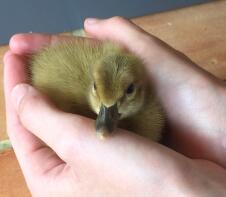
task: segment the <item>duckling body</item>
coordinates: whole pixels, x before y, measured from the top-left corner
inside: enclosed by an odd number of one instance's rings
[[[106,126],[113,130],[116,124],[120,127],[132,131],[156,141],[160,139],[164,123],[164,114],[146,73],[145,68],[140,60],[132,54],[124,50],[115,44],[107,42],[103,43],[91,40],[79,39],[75,41],[64,41],[44,48],[32,56],[30,64],[31,79],[31,83],[50,98],[58,108],[64,111],[78,114],[92,118],[97,118],[98,122],[97,128],[102,128]]]

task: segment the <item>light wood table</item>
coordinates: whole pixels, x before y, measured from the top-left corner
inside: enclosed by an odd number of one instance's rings
[[[6,131],[5,116],[4,100],[3,89],[3,57],[4,53],[8,50],[8,46],[0,46],[0,141],[6,139],[7,137]]]
[[[184,53],[199,65],[221,79],[226,79],[226,0],[222,1],[216,1],[209,3],[171,11],[137,18],[132,20],[138,25],[147,31],[153,34],[166,42],[170,45]],[[8,151],[0,154],[0,196],[30,196],[22,177],[20,169],[14,155],[13,151]],[[0,129],[0,140],[5,139],[7,136],[5,132],[6,129],[5,124],[5,117],[3,96],[2,83],[2,58],[4,53],[8,47],[3,45],[0,49]]]

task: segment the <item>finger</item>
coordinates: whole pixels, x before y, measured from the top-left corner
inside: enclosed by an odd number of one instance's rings
[[[172,87],[177,86],[182,83],[197,80],[204,79],[204,81],[211,80],[214,82],[217,80],[212,75],[196,65],[190,60],[186,56],[172,48],[162,41],[152,35],[149,34],[139,27],[128,20],[124,18],[120,17],[115,17],[103,20],[99,19],[86,19],[84,25],[85,31],[93,37],[102,40],[108,40],[118,42],[126,47],[144,61],[147,67],[153,81],[159,88],[157,88],[157,92],[163,90],[164,95],[166,89],[171,91]],[[172,81],[172,75],[177,77],[174,77]]]
[[[111,18],[102,20],[94,18],[89,18],[85,20],[84,25],[86,31],[91,35],[99,39],[104,39],[102,40],[111,39],[124,43],[125,42],[126,43],[129,41],[134,41],[133,39],[139,36],[139,37],[143,35],[144,37],[147,33],[137,26],[136,26],[130,21],[124,18],[120,17],[113,17]],[[104,29],[99,29],[99,27],[103,28]],[[110,35],[108,34],[111,33]]]
[[[14,135],[11,135],[13,130],[17,127],[17,124],[19,127],[21,131],[19,120],[13,107],[10,102],[10,93],[13,87],[19,82],[26,82],[26,74],[25,68],[21,66],[22,63],[18,56],[16,56],[10,51],[9,51],[5,54],[4,59],[4,82],[5,98],[6,106],[7,124],[7,128],[9,136],[14,147],[15,147],[17,151],[17,147],[21,148],[20,144],[17,145],[17,144],[13,142],[17,142],[17,141],[14,140]],[[19,143],[20,143],[20,139],[18,142]]]
[[[84,28],[87,33],[92,37],[96,38],[100,40],[108,40],[116,42],[123,45],[130,50],[141,57],[145,59],[147,58],[146,53],[147,55],[147,47],[149,47],[148,50],[149,51],[151,50],[150,46],[153,45],[156,47],[159,47],[156,43],[157,39],[155,37],[148,34],[142,29],[134,24],[130,21],[121,17],[115,17],[103,20],[97,19],[86,19],[84,23]],[[158,52],[157,48],[156,48],[148,55],[153,54],[153,56]]]
[[[62,162],[51,149],[50,149],[39,139],[31,133],[26,130],[21,124],[16,111],[13,106],[10,98],[11,92],[14,86],[19,83],[26,82],[27,78],[26,72],[25,63],[22,58],[14,54],[9,50],[4,57],[4,88],[6,108],[7,124],[7,128],[8,134],[21,167],[27,181],[29,183],[29,179],[33,177],[34,178],[41,175],[44,172],[56,166],[61,164]]]
[[[113,17],[111,18],[102,20],[94,18],[89,19],[89,18],[85,20],[84,25],[85,31],[91,36],[100,40],[108,40],[117,42],[123,45],[136,54],[146,62],[151,68],[153,72],[158,72],[160,68],[163,72],[168,71],[168,69],[174,70],[176,68],[182,70],[181,67],[186,64],[186,66],[190,72],[194,72],[194,66],[192,62],[185,56],[174,49],[159,39],[154,36],[149,34],[139,27],[133,23],[131,21],[121,17]],[[155,65],[161,65],[161,69],[160,66]],[[169,66],[170,64],[173,68]]]
[[[17,34],[13,36],[12,37],[10,40],[9,45],[12,52],[20,55],[34,53],[41,49],[42,47],[54,44],[55,43],[60,41],[70,39],[68,40],[74,39],[70,36],[57,35],[53,35],[34,33],[24,33],[22,34]]]
[[[31,86],[27,84],[18,84],[13,90],[11,95],[11,99],[15,106],[19,115],[20,120],[25,127],[35,135],[41,139],[49,146],[54,150],[55,150],[60,157],[67,161],[68,160],[67,155],[65,156],[65,149],[67,150],[75,144],[75,140],[78,136],[77,135],[79,130],[91,132],[94,128],[93,125],[93,121],[86,118],[65,113],[58,110],[51,103],[46,96],[45,96]],[[69,155],[70,159],[72,157]]]

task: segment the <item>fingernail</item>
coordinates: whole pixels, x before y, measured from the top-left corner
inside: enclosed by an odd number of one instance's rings
[[[85,18],[85,23],[89,25],[91,25],[96,23],[100,20],[96,18],[87,18],[86,20]]]
[[[20,85],[16,85],[13,89],[11,93],[11,101],[16,109],[17,111],[19,107],[21,101],[27,93],[30,86],[31,85],[25,84],[18,84]]]

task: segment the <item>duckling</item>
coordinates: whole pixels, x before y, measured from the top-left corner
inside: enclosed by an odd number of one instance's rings
[[[30,65],[31,83],[50,98],[58,108],[66,112],[73,113],[96,119],[96,132],[99,138],[104,138],[114,131],[118,127],[132,131],[156,141],[160,140],[165,120],[165,115],[147,74],[145,67],[142,61],[133,54],[117,44],[110,42],[102,42],[90,39],[78,39],[74,41],[65,41],[57,43],[52,46],[45,47],[31,57]]]

